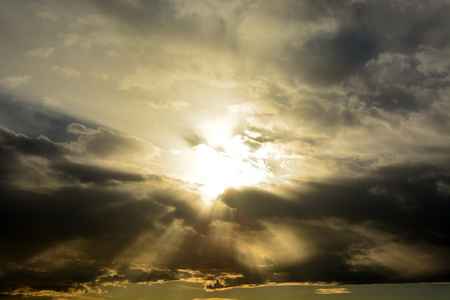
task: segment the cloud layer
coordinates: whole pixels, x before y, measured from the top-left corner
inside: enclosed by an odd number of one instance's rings
[[[58,1],[3,1],[0,5],[2,67],[0,71],[0,270],[0,296],[59,298],[86,293],[102,293],[102,287],[178,280],[202,283],[207,291],[243,287],[328,283],[360,284],[450,281],[450,170],[449,38],[448,1],[199,1],[136,1],[79,1],[62,4]],[[202,194],[211,177],[225,187],[230,180],[222,173],[244,174],[243,167],[234,173],[228,170],[235,166],[249,166],[261,179],[251,186],[232,186],[212,200]],[[316,288],[316,294],[350,293],[346,288]],[[227,165],[201,157],[210,152]],[[206,168],[199,178],[199,164]]]

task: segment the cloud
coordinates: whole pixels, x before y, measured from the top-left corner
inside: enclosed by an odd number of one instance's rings
[[[145,101],[137,101],[136,104],[145,104],[152,108],[153,109],[159,111],[179,111],[188,109],[191,105],[189,102],[181,100],[168,100],[159,102]]]
[[[72,27],[79,28],[77,27],[94,26],[103,26],[107,23],[107,19],[104,16],[100,15],[89,15],[85,17],[79,17],[74,21],[69,24]]]
[[[445,234],[448,230],[445,215],[449,212],[447,195],[440,187],[448,185],[448,173],[443,169],[430,163],[395,165],[376,169],[370,174],[354,179],[305,182],[285,195],[255,189],[229,190],[222,197],[221,213],[212,219],[202,217],[194,198],[186,193],[155,189],[127,189],[126,183],[150,183],[145,176],[67,160],[77,158],[74,146],[55,143],[44,137],[32,139],[4,128],[2,132],[2,156],[7,164],[2,164],[2,184],[7,194],[1,203],[2,220],[8,224],[2,232],[7,248],[2,251],[2,257],[14,264],[3,267],[3,273],[8,275],[9,293],[38,293],[43,280],[50,280],[56,285],[53,289],[62,295],[77,286],[74,291],[86,290],[76,282],[85,282],[91,291],[99,284],[117,284],[121,282],[157,282],[161,280],[196,280],[204,283],[207,290],[227,289],[240,286],[256,286],[274,282],[326,282],[361,283],[445,280],[448,242]],[[76,122],[68,127],[68,132],[84,137],[74,143],[84,146],[82,153],[100,158],[116,155],[118,150],[132,152],[141,141],[103,129],[90,129]],[[35,169],[37,161],[31,157],[39,157],[45,160],[39,164],[41,172],[53,178],[53,185],[35,182],[40,188],[47,186],[45,194],[31,190],[29,184],[13,188],[14,179]],[[29,278],[30,291],[15,289],[24,277]],[[111,150],[95,147],[97,141],[103,141]],[[112,181],[122,182],[121,186],[104,184]],[[108,275],[104,269],[114,270],[117,275]],[[156,269],[150,267],[155,263],[163,264]],[[82,187],[73,183],[91,184]],[[302,268],[301,273],[291,271]],[[149,264],[138,264],[140,260]]]
[[[238,299],[224,298],[195,298],[192,300],[236,300]]]
[[[31,6],[34,10],[35,13],[38,17],[48,21],[55,22],[56,22],[60,19],[59,18],[55,12],[51,7],[39,4],[32,4]]]
[[[39,105],[28,103],[19,98],[16,98],[1,94],[0,97],[0,113],[2,121],[2,125],[15,131],[20,132],[28,136],[37,136],[41,135],[49,137],[51,140],[62,141],[67,141],[68,136],[67,134],[66,127],[70,124],[79,121],[75,118],[64,113],[54,111],[51,106],[44,109]],[[90,123],[94,127],[99,125]],[[18,118],[22,122],[17,122]]]
[[[127,41],[122,35],[114,32],[105,32],[101,34],[95,31],[87,35],[83,35],[75,33],[69,33],[61,34],[60,37],[62,38],[64,46],[79,46],[84,52],[89,53],[93,47],[98,46],[102,47],[109,46],[117,46]]]
[[[53,47],[44,47],[40,48],[36,48],[29,51],[24,54],[28,57],[34,57],[44,59],[48,58],[52,56],[55,50]]]
[[[25,161],[24,168],[32,157],[39,157],[45,159],[38,164],[43,164],[41,170],[43,178],[50,178],[55,177],[59,180],[101,184],[115,182],[141,182],[147,180],[163,180],[158,176],[147,177],[133,171],[133,163],[137,166],[139,162],[132,163],[134,159],[153,157],[157,148],[136,138],[124,136],[117,136],[111,131],[104,129],[90,131],[91,136],[87,135],[81,136],[77,142],[68,143],[54,143],[44,136],[32,139],[22,134],[18,134],[6,128],[2,128],[1,132],[2,144],[6,146],[4,154],[12,158]],[[130,164],[129,171],[123,171],[124,165],[120,171],[111,161],[115,159],[126,159]],[[92,155],[92,164],[76,162],[79,151]],[[88,129],[82,125],[73,123],[69,127],[71,133],[80,132],[89,133]],[[109,157],[110,163],[106,166],[99,165],[99,157]],[[28,178],[24,175],[23,179]]]
[[[394,243],[387,243],[379,247],[362,252],[361,254],[356,256],[352,262],[356,266],[374,266],[379,265],[392,270],[406,278],[412,278],[426,274],[438,273],[443,271],[439,255],[434,255],[433,251],[429,245],[420,245],[422,244],[410,245],[392,242]],[[436,249],[437,253],[441,252]]]
[[[7,263],[1,269],[8,287],[2,285],[2,295],[40,296],[49,295],[62,297],[87,292],[101,292],[94,283],[103,273],[103,268],[110,266],[113,260],[145,232],[151,232],[155,227],[153,221],[169,212],[170,208],[149,199],[143,199],[135,194],[124,190],[115,190],[104,184],[110,181],[119,182],[152,182],[156,178],[147,178],[138,174],[68,161],[73,154],[67,144],[55,143],[44,137],[33,139],[2,127],[0,141],[0,158],[2,162],[0,184],[5,193],[1,203],[1,219],[10,226],[1,230],[1,236],[9,246],[1,250],[1,259]],[[49,277],[55,284],[45,289],[45,282]],[[22,289],[23,276],[29,278],[26,289]],[[92,184],[84,187],[74,183]],[[163,278],[159,275],[155,275],[155,281]],[[131,280],[133,276],[127,273],[127,279]],[[108,230],[114,230],[114,234],[107,234]],[[47,193],[40,193],[45,188]],[[105,262],[96,263],[98,259]],[[24,251],[17,252],[16,248]]]
[[[164,214],[165,208],[156,205],[150,201],[128,201],[133,198],[130,194],[90,189],[83,191],[79,189],[66,189],[46,196],[30,193],[18,196],[13,193],[8,193],[2,202],[2,218],[11,225],[7,231],[3,230],[2,235],[9,246],[9,250],[2,251],[2,257],[11,263],[4,266],[2,274],[8,274],[7,283],[13,287],[21,283],[21,278],[27,274],[32,278],[27,285],[38,288],[50,275],[59,290],[70,289],[77,282],[95,282],[96,277],[102,274],[102,268],[109,266],[112,260],[131,244],[143,232],[151,230],[152,222],[146,221],[148,217]],[[68,246],[69,251],[64,251],[60,247],[66,242],[71,242]],[[16,254],[13,249],[17,248],[26,250],[22,247],[29,249]],[[34,228],[30,230],[31,224],[37,224]],[[47,262],[48,257],[52,260],[51,264]],[[112,235],[105,232],[114,231]],[[80,200],[85,203],[80,206]],[[58,199],[65,199],[61,203]]]
[[[323,289],[316,289],[315,293],[318,294],[326,295],[333,294],[342,294],[351,293],[351,291],[350,291],[345,288],[325,288]]]
[[[3,211],[10,216],[16,216],[16,209],[38,211],[31,203],[36,203],[44,212],[49,206],[54,208],[43,215],[48,221],[39,223],[46,226],[63,222],[57,215],[66,215],[65,210],[71,210],[71,218],[66,222],[74,222],[79,216],[85,225],[79,228],[63,226],[56,238],[82,236],[81,240],[64,238],[69,244],[30,253],[35,263],[62,256],[64,262],[67,255],[84,259],[86,265],[96,252],[91,252],[98,238],[111,249],[120,248],[119,252],[112,251],[109,255],[120,255],[120,261],[156,261],[168,263],[169,269],[156,269],[134,264],[117,265],[113,260],[100,266],[116,269],[118,276],[106,277],[95,265],[91,265],[104,282],[155,282],[159,280],[201,280],[207,290],[226,289],[239,286],[255,286],[275,282],[318,282],[367,283],[360,278],[368,278],[369,282],[402,282],[406,280],[423,281],[445,279],[448,272],[443,262],[448,261],[445,218],[440,218],[448,212],[445,197],[433,183],[441,176],[433,166],[422,165],[413,168],[400,166],[377,170],[374,177],[333,183],[309,183],[293,198],[280,196],[257,190],[228,191],[222,200],[228,205],[221,217],[223,221],[206,220],[199,216],[196,208],[181,198],[183,194],[173,197],[164,192],[139,200],[129,192],[109,194],[108,189],[89,189],[82,192],[76,189],[62,190],[53,196],[43,196],[30,202],[24,198],[4,202]],[[119,212],[127,221],[134,220],[127,228],[113,227],[119,236],[123,230],[129,230],[127,237],[134,236],[134,240],[111,237],[100,238],[104,233],[103,226],[112,226],[110,218]],[[12,226],[10,237],[23,237],[31,247],[33,243],[20,227]],[[87,202],[77,209],[72,208],[81,196]],[[417,195],[425,194],[434,196],[422,201]],[[292,268],[304,270],[301,274],[289,272]],[[67,200],[60,206],[55,203],[61,197]],[[71,264],[56,273],[75,268]],[[56,231],[37,244],[45,243]],[[236,251],[247,255],[234,257]],[[172,270],[180,267],[191,272]],[[208,272],[212,267],[218,272],[212,274]],[[330,273],[329,264],[334,266],[334,272]],[[352,194],[360,195],[358,201]],[[201,265],[194,263],[201,259]],[[65,247],[72,249],[69,253]]]
[[[44,102],[44,105],[49,106],[57,107],[61,106],[61,104],[60,100],[59,100],[55,98],[49,97],[45,97],[43,98]]]
[[[376,56],[379,51],[378,39],[375,34],[364,28],[343,28],[333,36],[326,35],[322,38],[320,35],[316,38],[308,41],[299,49],[295,48],[289,51],[290,58],[289,62],[290,66],[286,66],[286,70],[291,70],[292,74],[302,80],[314,85],[323,86],[331,85],[340,81],[347,75],[361,68],[367,61]],[[303,65],[303,69],[298,67]]]
[[[144,181],[144,176],[137,174],[118,171],[108,169],[94,166],[85,165],[67,161],[58,163],[52,165],[52,168],[56,171],[66,175],[68,178],[78,180],[83,183],[90,182],[100,183],[104,183],[115,180],[124,182],[129,181]]]
[[[354,259],[361,258],[359,266],[365,265],[377,271],[371,274],[372,280],[377,272],[384,274],[392,280],[411,278],[420,274],[424,280],[430,276],[439,276],[449,271],[441,270],[436,261],[447,261],[448,257],[444,254],[448,243],[444,232],[448,225],[435,209],[447,211],[446,196],[439,191],[436,184],[448,176],[431,166],[425,164],[414,166],[395,166],[383,168],[375,172],[382,180],[371,177],[345,182],[325,183],[308,183],[298,195],[287,198],[261,191],[230,191],[222,196],[222,200],[235,211],[234,219],[242,228],[253,232],[252,237],[248,242],[255,249],[254,253],[247,250],[248,256],[245,261],[250,265],[255,261],[261,264],[266,260],[265,264],[281,264],[286,256],[292,259],[291,263],[304,270],[309,269],[308,276],[299,275],[294,281],[300,281],[314,278],[318,281],[330,281],[330,277],[311,271],[325,269],[330,259],[343,277],[339,281],[352,281],[350,272],[344,271]],[[268,229],[280,227],[280,232],[271,230],[277,242],[271,241],[263,247],[266,258],[259,255],[258,240],[267,238]],[[282,226],[288,226],[296,238],[291,237],[289,245],[284,246],[284,250],[275,250],[272,255],[270,249],[276,245],[283,245],[282,238],[286,233]],[[293,253],[303,253],[304,258],[299,260],[285,252],[294,245],[293,240],[297,239],[301,249]],[[334,253],[348,253],[345,259],[322,254],[320,249],[333,249]],[[395,248],[403,255],[404,260],[395,259]],[[366,251],[373,254],[373,260],[364,259]],[[427,249],[423,248],[422,241],[427,241]],[[332,236],[340,237],[330,243]],[[417,261],[413,264],[408,263],[409,259]],[[364,268],[357,268],[360,272],[365,273]],[[362,235],[358,228],[365,228]],[[395,244],[391,245],[391,240],[398,240]],[[418,195],[427,195],[426,200]],[[384,271],[383,267],[394,271]],[[285,220],[297,220],[292,223]],[[283,267],[279,267],[278,271],[283,271]],[[431,228],[442,228],[437,231]],[[436,240],[437,235],[443,238]],[[369,246],[373,243],[379,246]],[[355,253],[352,249],[359,249]]]
[[[421,50],[415,54],[415,58],[420,62],[417,68],[419,71],[425,75],[429,75],[433,73],[441,74],[444,73],[448,73],[450,69],[450,63],[449,56],[450,52],[450,48],[448,45],[446,48],[436,49],[429,46],[422,45],[419,49]]]
[[[135,74],[125,76],[120,83],[119,89],[126,90],[135,87],[141,88],[145,90],[163,89],[167,89],[177,82],[192,81],[196,81],[205,85],[222,88],[231,88],[236,86],[234,79],[234,71],[232,66],[226,62],[219,61],[212,59],[208,60],[199,58],[183,59],[179,61],[162,57],[158,62],[144,67],[139,68]]]
[[[11,76],[9,77],[5,77],[1,79],[0,80],[0,86],[6,87],[9,88],[16,88],[23,85],[29,81],[30,81],[31,77],[29,76]]]
[[[89,75],[95,78],[98,78],[104,80],[108,80],[108,79],[110,75],[106,73],[92,73]]]
[[[7,146],[8,152],[15,153],[22,153],[26,155],[33,155],[45,157],[50,158],[61,156],[66,152],[66,149],[52,142],[48,138],[41,136],[35,139],[31,139],[24,135],[16,133],[6,128],[2,127],[0,132],[2,139],[2,146]]]
[[[95,135],[96,133],[96,131],[91,129],[86,128],[84,125],[76,123],[72,123],[67,126],[67,132],[70,133],[86,135]]]
[[[448,44],[448,1],[431,1],[425,5],[418,1],[343,1],[324,4],[317,1],[205,1],[82,1],[31,5],[18,1],[0,2],[3,65],[0,83],[0,186],[3,194],[0,203],[0,267],[2,295],[64,298],[83,293],[102,293],[104,286],[181,281],[201,283],[207,291],[260,286],[437,282],[448,282],[450,277],[449,202],[450,188],[448,161],[450,114]],[[253,166],[251,178],[263,178],[252,186],[227,189],[214,200],[205,201],[199,191],[208,183],[227,188],[223,173],[242,175],[242,165]],[[342,287],[320,288],[318,294],[350,292]],[[221,161],[206,160],[198,149],[210,149]],[[200,164],[209,170],[200,180]]]
[[[68,78],[77,78],[81,77],[81,72],[75,69],[66,67],[57,66],[53,66],[52,69],[52,71],[65,76]]]
[[[92,156],[96,159],[103,159],[105,163],[113,164],[120,160],[122,165],[129,163],[144,166],[152,163],[152,159],[159,154],[160,149],[154,145],[146,141],[139,138],[122,134],[118,134],[106,128],[99,128],[96,130],[86,128],[83,124],[71,123],[67,128],[68,133],[79,135],[77,142],[72,142],[71,147],[73,151],[82,155]]]

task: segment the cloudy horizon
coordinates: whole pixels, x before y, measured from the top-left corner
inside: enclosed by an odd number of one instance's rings
[[[338,299],[445,299],[449,296],[450,268],[450,72],[449,1],[291,1],[139,0],[105,1],[5,1],[0,2],[0,187],[0,298],[23,299],[175,299],[190,300],[311,299],[334,297]]]

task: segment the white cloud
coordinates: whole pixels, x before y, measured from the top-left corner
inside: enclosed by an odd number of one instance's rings
[[[417,70],[425,75],[429,75],[433,73],[437,73],[439,74],[447,72],[450,70],[450,46],[440,49],[436,49],[430,46],[422,45],[419,52],[415,53],[414,57],[421,63],[417,66]]]
[[[225,88],[232,88],[238,86],[235,78],[233,62],[229,61],[220,57],[215,57],[215,59],[190,58],[186,59],[174,58],[171,59],[163,58],[156,62],[140,68],[133,74],[125,76],[119,84],[119,89],[126,90],[135,87],[141,88],[145,90],[164,89],[168,89],[177,82],[192,81],[198,82],[210,87]]]
[[[78,34],[74,33],[68,33],[66,34],[61,34],[60,37],[63,41],[63,44],[66,46],[70,46],[80,41],[80,37]]]
[[[65,76],[69,78],[77,78],[81,77],[81,72],[75,69],[64,67],[58,66],[54,66],[53,68],[52,66],[52,71]]]
[[[320,289],[316,289],[315,292],[317,294],[327,295],[330,294],[338,294],[351,293],[351,291],[350,291],[345,288],[322,288]]]
[[[238,299],[224,298],[195,298],[192,300],[236,300]]]
[[[95,130],[86,128],[84,125],[76,123],[73,123],[67,126],[67,132],[70,133],[84,135],[93,135],[97,134],[97,131]]]
[[[278,109],[268,102],[256,101],[252,101],[250,102],[246,102],[238,104],[235,104],[227,106],[227,109],[232,113],[237,113],[258,114],[274,114],[278,113]]]
[[[28,82],[31,78],[30,76],[9,76],[11,77],[7,77],[0,79],[0,86],[6,87],[9,88],[15,88],[20,86]]]
[[[44,97],[43,100],[44,101],[44,105],[53,107],[57,107],[61,106],[61,104],[59,100],[55,98],[49,97]]]
[[[50,21],[54,21],[54,22],[59,20],[59,19],[56,14],[52,13],[52,12],[40,10],[35,13],[40,17],[44,19],[46,19]]]
[[[369,67],[380,65],[390,64],[394,62],[400,61],[403,65],[405,67],[409,67],[409,65],[407,62],[409,56],[404,54],[396,53],[381,53],[377,59],[373,59],[368,62],[367,62],[366,66]]]
[[[51,57],[55,50],[53,47],[43,47],[41,48],[36,48],[29,51],[24,54],[28,57],[45,58]]]
[[[167,101],[159,102],[147,101],[143,102],[148,105],[150,107],[155,110],[162,111],[179,111],[187,109],[192,105],[188,102],[183,100],[176,100],[172,101]],[[141,102],[137,102],[138,105]]]
[[[32,6],[35,10],[35,14],[40,18],[50,21],[55,22],[59,20],[59,18],[58,16],[50,7],[38,4],[32,4]]]
[[[75,20],[69,23],[69,27],[77,28],[86,26],[90,25],[95,26],[101,26],[105,25],[106,21],[106,20],[103,16],[99,15],[90,15],[86,17],[79,17]]]
[[[60,37],[62,38],[64,46],[70,46],[77,45],[83,49],[87,53],[90,51],[93,45],[104,46],[121,46],[130,41],[125,38],[125,37],[115,31],[102,30],[98,31],[94,31],[90,33],[85,35],[81,35],[74,33],[61,34]]]
[[[97,73],[93,72],[95,73],[90,73],[90,76],[96,78],[102,79],[104,80],[108,80],[109,78],[109,74],[105,73]]]

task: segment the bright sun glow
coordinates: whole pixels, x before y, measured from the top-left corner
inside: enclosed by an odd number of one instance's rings
[[[237,135],[236,136],[222,140],[220,146],[214,147],[203,144],[198,145],[194,147],[195,152],[196,166],[194,181],[200,184],[202,194],[208,198],[206,203],[210,203],[215,197],[223,192],[230,187],[239,187],[253,185],[260,183],[266,179],[270,174],[268,167],[264,160],[247,146],[241,136]]]

